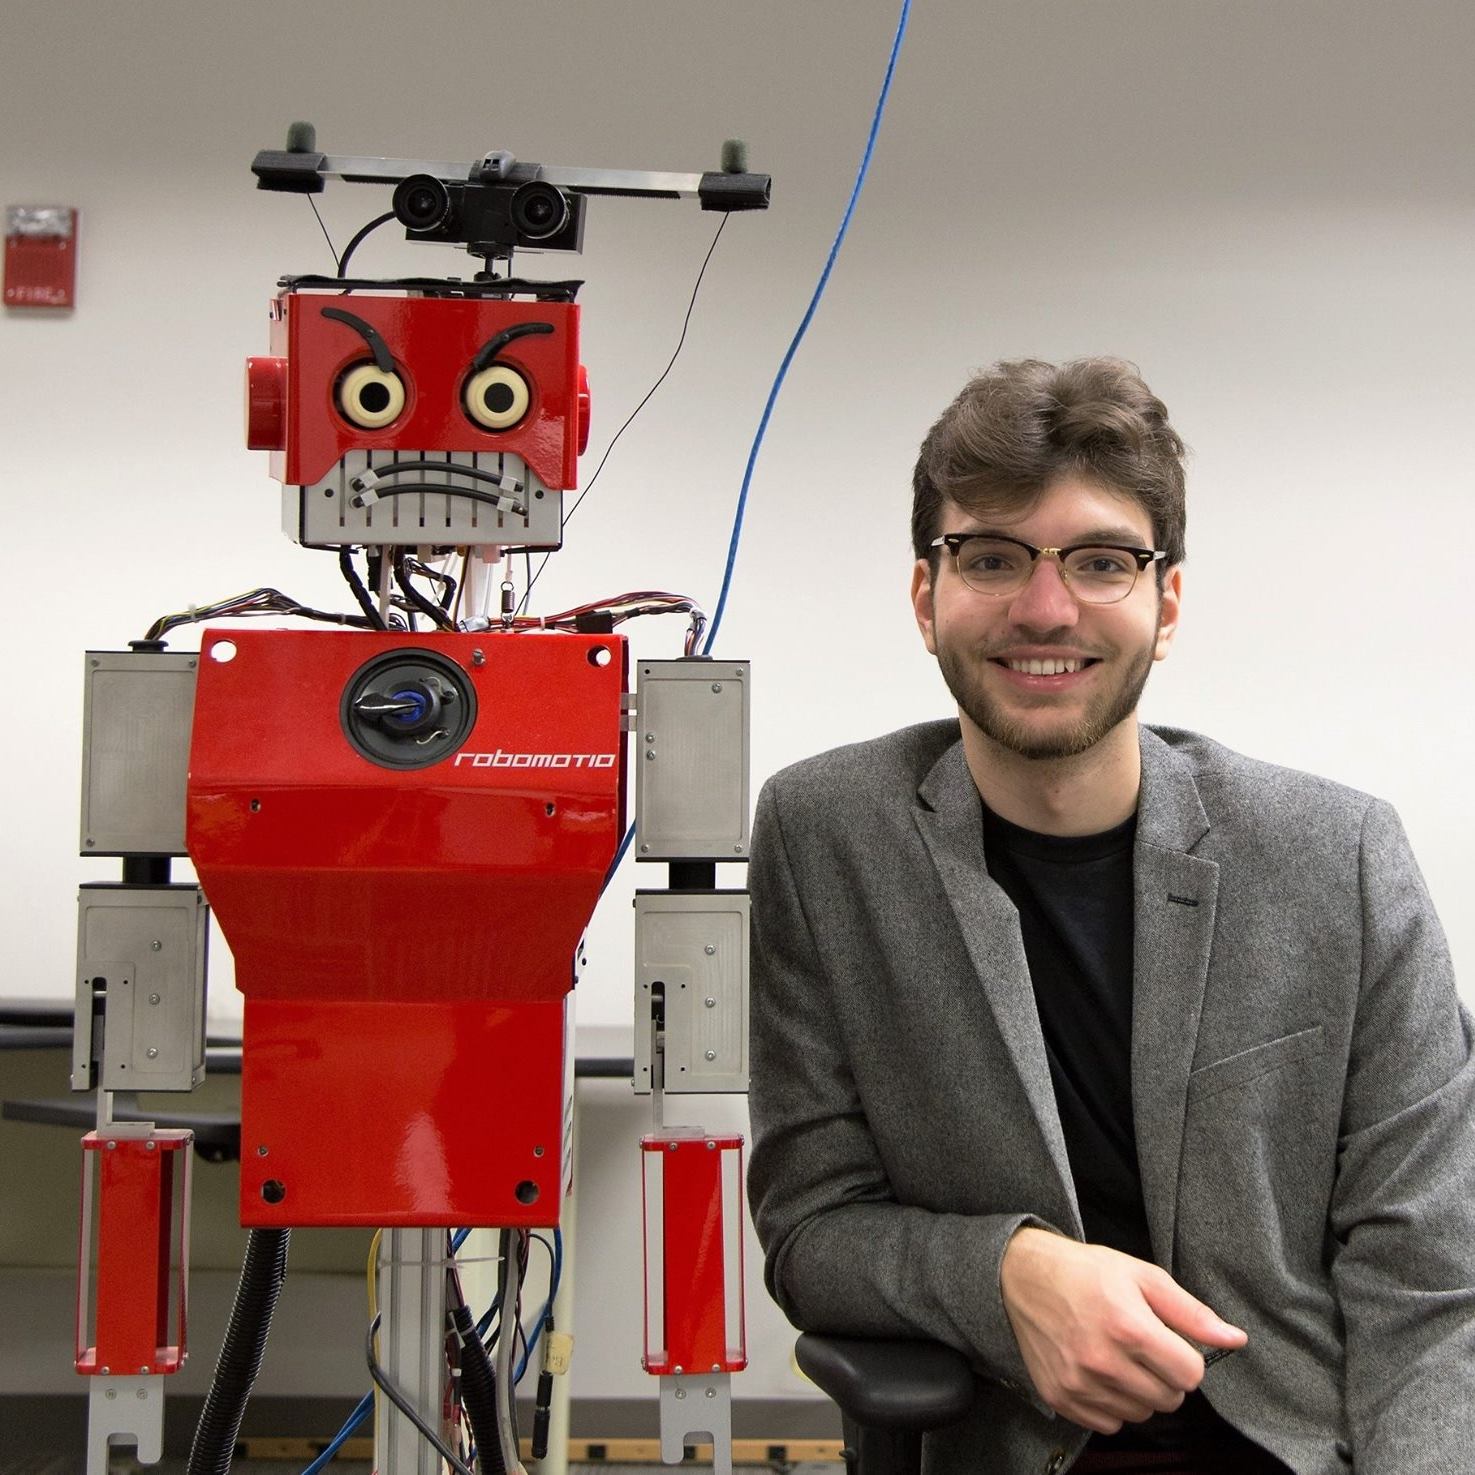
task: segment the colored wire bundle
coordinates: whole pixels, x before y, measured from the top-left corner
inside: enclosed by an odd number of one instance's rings
[[[324,611],[306,606],[275,588],[261,587],[227,599],[203,606],[195,606],[160,617],[149,626],[145,639],[155,641],[179,626],[210,619],[276,616],[295,616],[316,621],[360,628],[372,628],[372,622],[367,614],[353,615]]]
[[[690,615],[691,621],[685,644],[685,654],[692,654],[706,624],[706,615],[691,597],[658,591],[632,591],[581,605],[547,616],[517,615],[503,625],[511,630],[582,630],[606,619],[610,627],[640,616],[677,613]]]

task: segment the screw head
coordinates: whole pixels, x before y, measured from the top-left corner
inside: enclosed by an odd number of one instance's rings
[[[710,1049],[704,1052],[704,1058],[710,1062],[716,1059],[716,1051]]]
[[[162,950],[163,945],[161,940],[156,938],[151,941],[150,945],[151,951],[157,952]]]
[[[716,1007],[716,999],[712,996],[707,996],[704,1000],[705,1007],[710,1009]]]
[[[259,1157],[264,1157],[268,1155],[269,1151],[268,1147],[263,1144],[257,1146],[256,1152]]]
[[[679,1376],[683,1374],[684,1370],[680,1364],[674,1367],[674,1373]],[[678,1389],[677,1392],[684,1396],[684,1391]]]
[[[85,843],[86,847],[90,848],[95,847],[96,841],[91,838],[86,838]]]
[[[652,744],[655,740],[655,735],[652,731],[645,734],[645,741]]]
[[[146,1052],[147,1058],[152,1059],[156,1059],[159,1053],[157,1047],[149,1047]]]
[[[156,1144],[152,1141],[148,1141],[145,1145],[145,1150],[148,1152],[154,1152],[156,1149]]]
[[[472,661],[473,665],[479,667],[485,664],[485,658],[484,651],[478,648],[473,650],[472,655]]]
[[[650,845],[647,843],[642,843],[640,847],[642,853],[648,853],[650,849]]]
[[[678,1145],[675,1141],[668,1144],[668,1150],[673,1152],[677,1150]],[[678,1368],[675,1370],[679,1373],[682,1369]]]
[[[533,1149],[533,1156],[536,1158],[542,1158],[545,1154],[545,1148],[541,1145],[535,1145]]]
[[[653,750],[647,749],[644,756],[647,761],[654,760],[655,756],[656,756]]]
[[[109,1151],[114,1151],[117,1145],[116,1141],[109,1140],[106,1144],[106,1149]]]
[[[721,683],[712,683],[711,689],[714,694],[720,694],[724,688]]]
[[[742,854],[744,849],[743,845],[739,844],[735,844],[733,848],[735,854]]]
[[[712,1151],[716,1149],[716,1143],[712,1140],[707,1140],[705,1145],[708,1151]]]
[[[149,995],[149,1004],[157,1006],[161,1001],[161,994],[154,992]]]
[[[139,1374],[143,1375],[147,1375],[150,1371],[147,1366],[141,1366],[138,1370]],[[139,1397],[145,1396],[143,1390],[139,1390]]]
[[[715,955],[716,951],[715,945],[709,943],[704,946],[704,951],[705,955],[710,956]]]
[[[675,1390],[674,1395],[676,1399],[686,1399],[686,1389],[679,1388]]]
[[[136,1397],[141,1400],[147,1398],[147,1391],[140,1387],[136,1392]]]

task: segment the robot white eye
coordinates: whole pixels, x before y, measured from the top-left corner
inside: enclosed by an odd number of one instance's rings
[[[339,410],[350,423],[365,429],[379,429],[391,424],[403,411],[406,398],[404,386],[398,374],[385,371],[372,362],[363,362],[353,366],[345,373],[338,386],[337,401]]]
[[[462,392],[466,412],[475,423],[486,429],[496,431],[509,429],[519,423],[527,413],[531,398],[528,383],[518,371],[504,364],[494,364],[471,376]]]

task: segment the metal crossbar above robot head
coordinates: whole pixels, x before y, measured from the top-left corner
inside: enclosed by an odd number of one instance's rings
[[[393,185],[392,213],[405,228],[407,239],[459,244],[488,261],[509,261],[515,248],[580,252],[587,198],[598,195],[668,199],[697,198],[704,210],[727,212],[768,208],[770,176],[747,172],[744,145],[731,140],[724,144],[720,169],[697,174],[552,166],[518,160],[509,153],[495,150],[467,163],[330,155],[318,152],[313,126],[296,122],[289,131],[286,150],[261,150],[252,164],[260,189],[301,193],[321,193],[328,179]]]

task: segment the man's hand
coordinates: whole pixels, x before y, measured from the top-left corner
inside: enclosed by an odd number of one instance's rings
[[[1031,1379],[1044,1402],[1063,1416],[1095,1432],[1116,1433],[1124,1422],[1142,1421],[1157,1411],[1175,1410],[1204,1377],[1204,1361],[1196,1345],[1236,1349],[1246,1344],[1247,1334],[1220,1319],[1210,1308],[1190,1295],[1159,1267],[1099,1245],[1083,1244],[1048,1231],[1025,1227],[1011,1238],[1000,1265],[1004,1304]]]

